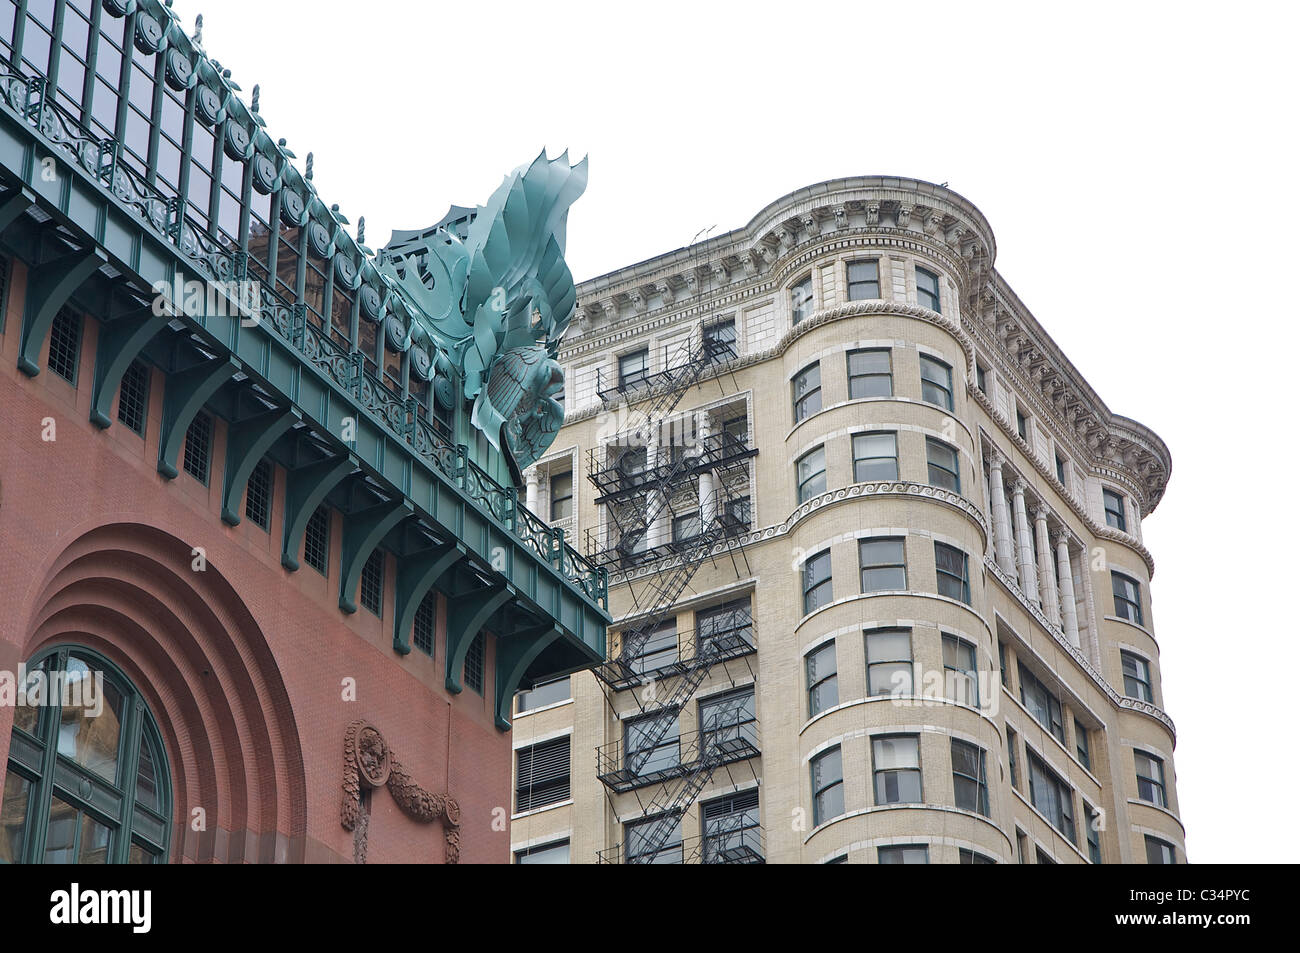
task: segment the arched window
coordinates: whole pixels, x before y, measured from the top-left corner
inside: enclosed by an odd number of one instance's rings
[[[65,645],[43,651],[26,664],[17,686],[27,696],[18,698],[0,809],[0,863],[166,863],[171,829],[171,783],[165,754],[155,722],[144,700],[120,670],[100,654],[81,647]]]

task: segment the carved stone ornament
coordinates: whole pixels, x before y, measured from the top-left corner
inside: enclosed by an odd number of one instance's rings
[[[351,723],[345,733],[343,795],[341,810],[341,826],[354,834],[354,861],[360,864],[366,861],[370,798],[374,789],[385,787],[403,812],[416,821],[427,824],[441,818],[444,830],[446,864],[456,864],[459,859],[461,813],[458,803],[448,795],[429,792],[413,779],[394,755],[377,728],[367,722],[359,720]]]

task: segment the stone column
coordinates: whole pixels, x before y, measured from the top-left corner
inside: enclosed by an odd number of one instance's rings
[[[668,543],[671,534],[670,509],[667,498],[653,489],[647,495],[647,514],[654,514],[647,527],[647,547],[651,548]],[[652,470],[661,464],[661,453],[666,459],[667,453],[661,446],[661,435],[657,426],[650,424],[648,428],[646,459],[647,470]]]
[[[1037,548],[1038,572],[1044,612],[1052,624],[1057,626],[1061,624],[1056,575],[1054,569],[1048,531],[1046,506],[1040,505],[1035,508],[1035,524]]]
[[[538,490],[539,476],[536,466],[528,468],[525,472],[526,484],[526,507],[536,515],[538,512]]]
[[[1075,647],[1081,647],[1069,543],[1067,535],[1063,532],[1057,536],[1056,549],[1057,567],[1060,589],[1061,615],[1065,635]]]
[[[718,476],[711,470],[705,470],[699,475],[698,500],[701,530],[707,530],[718,516],[717,506],[718,502],[717,494]],[[712,434],[711,422],[707,412],[703,412],[697,417],[696,428],[697,450],[703,452],[707,441]]]
[[[1013,544],[1002,471],[1002,459],[995,451],[990,460],[990,484],[995,560],[998,566],[1009,576],[1015,576],[1015,565],[1013,551]]]
[[[1020,572],[1020,588],[1028,599],[1035,603],[1042,603],[1039,596],[1037,575],[1024,495],[1026,487],[1023,481],[1017,479],[1013,485],[1013,501],[1018,560]]]

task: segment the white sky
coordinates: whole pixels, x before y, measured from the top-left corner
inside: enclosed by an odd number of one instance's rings
[[[972,4],[940,3],[487,3],[175,0],[185,23],[204,12],[204,45],[249,93],[260,82],[262,115],[302,161],[314,150],[316,184],[353,223],[364,213],[370,247],[384,243],[392,229],[428,226],[453,202],[473,206],[543,147],[590,158],[590,186],[570,214],[568,259],[579,281],[684,245],[703,227],[739,227],[770,201],[804,185],[847,174],[896,174],[947,183],[986,213],[998,241],[997,267],[1112,410],[1150,425],[1171,446],[1175,470],[1166,498],[1143,528],[1157,565],[1153,594],[1167,709],[1178,725],[1178,787],[1192,862],[1294,860],[1298,839],[1291,804],[1296,792],[1295,699],[1274,674],[1287,671],[1299,627],[1280,608],[1297,584],[1294,539],[1296,300],[1291,290],[1297,249],[1295,7],[1281,3]]]

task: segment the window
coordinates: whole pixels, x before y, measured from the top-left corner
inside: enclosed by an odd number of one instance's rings
[[[735,319],[729,319],[704,328],[703,337],[706,358],[711,362],[719,362],[734,359],[737,355],[736,343],[737,339]]]
[[[1177,863],[1176,850],[1172,844],[1150,835],[1144,835],[1147,863],[1152,864],[1171,865]]]
[[[753,686],[703,700],[699,703],[698,716],[702,740],[701,752],[707,752],[723,746],[728,753],[746,750],[750,747],[757,747],[755,696]]]
[[[748,595],[721,605],[696,611],[697,654],[709,654],[716,652],[722,654],[737,650],[743,646],[753,646],[752,616],[751,599]]]
[[[878,260],[872,259],[848,262],[847,267],[848,301],[880,299],[880,289]]]
[[[521,865],[528,864],[570,864],[570,843],[568,839],[515,852],[516,863]]]
[[[919,803],[922,799],[921,771],[919,760],[919,735],[892,735],[873,738],[873,776],[876,804]]]
[[[56,315],[51,326],[49,350],[47,365],[51,371],[75,386],[77,381],[82,333],[82,317],[68,308],[61,308]]]
[[[1086,769],[1091,770],[1089,740],[1087,728],[1076,718],[1074,722],[1074,728],[1077,758]]]
[[[382,616],[382,606],[384,591],[385,552],[377,546],[370,554],[362,568],[360,579],[360,601],[365,608],[377,616]]]
[[[988,393],[987,386],[987,370],[983,365],[977,362],[976,364],[977,386],[981,392]]]
[[[1028,842],[1027,835],[1017,827],[1016,832],[1017,855],[1019,864],[1027,864],[1028,848]]]
[[[117,419],[140,436],[144,436],[147,417],[149,382],[150,377],[148,367],[139,360],[135,360],[127,369],[122,378],[119,395]]]
[[[269,530],[270,525],[271,503],[273,484],[273,466],[269,460],[262,458],[254,468],[250,475],[246,489],[246,498],[245,513],[251,522],[265,530]]]
[[[814,449],[803,456],[796,462],[797,496],[798,502],[802,503],[826,491],[826,471],[825,446]]]
[[[1000,678],[1003,687],[1010,688],[1010,682],[1008,664],[1006,658],[1006,644],[999,640],[998,647]]]
[[[485,657],[486,646],[484,634],[480,631],[471,642],[467,651],[463,668],[463,680],[465,685],[481,696],[484,690]]]
[[[206,485],[209,479],[210,452],[212,433],[212,418],[204,412],[198,412],[187,429],[183,453],[183,468],[185,472]]]
[[[1112,587],[1114,598],[1115,613],[1119,617],[1135,623],[1139,625],[1143,625],[1143,616],[1140,598],[1140,586],[1137,580],[1112,570]]]
[[[566,736],[524,747],[517,751],[516,796],[516,812],[523,812],[568,800],[570,796],[570,737]]]
[[[1008,767],[1011,784],[1013,788],[1019,788],[1018,771],[1018,737],[1015,731],[1008,725],[1006,731],[1006,740],[1008,755]]]
[[[810,652],[805,658],[809,718],[813,717],[838,703],[837,670],[835,643],[831,641]]]
[[[986,752],[978,746],[953,738],[950,745],[954,788],[954,802],[957,807],[975,812],[987,817],[991,816],[986,775]]]
[[[1056,474],[1058,481],[1061,485],[1068,488],[1065,461],[1059,452],[1054,453]]]
[[[682,864],[683,854],[680,815],[670,821],[661,815],[625,825],[626,859],[628,863],[649,864]],[[660,845],[656,847],[655,841],[661,841]],[[668,825],[666,832],[664,824]]]
[[[519,692],[517,696],[517,710],[521,713],[569,700],[572,696],[571,689],[570,676],[565,676],[561,678],[538,684],[535,688]]]
[[[759,810],[759,789],[753,788],[702,803],[702,812],[704,856],[702,862],[708,864],[735,862],[762,858]]]
[[[876,537],[859,540],[859,548],[862,592],[906,590],[907,582],[904,549],[904,539],[900,537]]]
[[[929,863],[928,846],[924,845],[897,845],[878,848],[878,864],[916,864],[923,865]]]
[[[1083,810],[1086,827],[1085,833],[1089,858],[1093,864],[1102,864],[1102,858],[1100,840],[1101,814],[1084,800]]]
[[[886,349],[848,351],[847,359],[849,399],[892,396],[892,375],[890,351]]]
[[[1163,760],[1156,756],[1136,749],[1134,752],[1139,798],[1162,808],[1167,807],[1163,766]]]
[[[831,559],[829,550],[825,550],[808,558],[804,565],[803,576],[803,591],[804,613],[807,614],[832,601]]]
[[[968,570],[968,555],[957,548],[936,541],[934,545],[938,587],[939,594],[969,604],[971,599]]]
[[[550,479],[550,521],[556,521],[569,518],[573,513],[573,475],[571,471],[565,473],[553,474]]]
[[[699,535],[701,531],[701,518],[698,510],[681,516],[674,517],[672,521],[671,530],[673,542],[682,542]]]
[[[1133,653],[1126,651],[1121,651],[1121,658],[1125,695],[1149,703],[1154,703],[1149,665],[1148,661]]]
[[[304,562],[323,575],[328,575],[329,543],[330,515],[329,508],[322,504],[316,508],[306,525],[304,536]]]
[[[797,324],[810,315],[813,309],[813,293],[811,276],[808,276],[791,287],[790,295],[791,301],[792,324]]]
[[[645,381],[648,376],[648,348],[619,357],[619,385],[620,389],[631,387]]]
[[[1021,701],[1029,712],[1043,727],[1048,729],[1061,743],[1065,744],[1065,738],[1061,706],[1057,697],[1030,671],[1022,663],[1018,667],[1021,690]]]
[[[681,766],[680,727],[678,718],[672,711],[628,720],[624,722],[624,732],[625,768],[634,776],[645,777],[663,771],[671,771]]]
[[[1103,488],[1103,501],[1107,526],[1123,531],[1127,531],[1124,496],[1112,490]]]
[[[1016,412],[1016,427],[1018,435],[1024,440],[1028,441],[1027,418],[1018,406]]]
[[[909,695],[914,693],[911,630],[905,628],[872,630],[866,633],[866,649],[868,692],[870,696],[895,694]]]
[[[747,445],[749,431],[747,418],[743,415],[728,420],[723,423],[722,432],[729,438],[728,442],[732,442],[742,445]]]
[[[975,645],[953,635],[944,633],[942,637],[942,651],[945,674],[945,688],[948,698],[959,704],[975,707],[979,707],[978,669]]]
[[[798,373],[793,380],[793,396],[794,422],[798,423],[812,414],[820,410],[822,406],[821,391],[820,366],[819,362],[815,362]]]
[[[25,665],[28,673],[44,672],[49,679],[62,676],[68,688],[102,676],[102,691],[96,691],[93,705],[73,705],[88,699],[79,692],[51,691],[45,705],[16,708],[0,810],[0,863],[167,863],[173,810],[170,773],[160,735],[145,700],[126,677],[104,657],[76,646],[59,646],[34,657]]]
[[[814,827],[844,813],[843,772],[840,746],[836,746],[813,758],[811,763]]]
[[[1054,865],[1058,863],[1053,857],[1040,847],[1036,847],[1036,864],[1045,865]]]
[[[997,864],[993,858],[966,848],[959,848],[959,864],[965,865],[970,864]]]
[[[1076,843],[1073,809],[1073,793],[1070,787],[1062,780],[1031,750],[1028,755],[1031,802],[1070,843]]]
[[[937,274],[917,266],[916,271],[917,298],[919,305],[935,312],[941,312],[939,279]]]
[[[733,525],[747,529],[751,523],[751,508],[749,496],[745,496],[725,501],[724,510],[727,518]]]
[[[653,673],[679,660],[676,621],[674,617],[652,628],[643,638],[639,646],[629,645],[636,653],[628,662],[629,667],[638,675]],[[635,633],[625,632],[623,637],[627,641],[635,640]]]
[[[624,476],[630,477],[640,475],[647,469],[647,448],[643,446],[621,448],[617,460],[617,466]]]
[[[957,493],[961,493],[961,486],[958,453],[956,449],[937,439],[926,437],[928,469],[928,482],[932,485]]]
[[[888,432],[854,434],[853,441],[854,467],[854,482],[894,481],[898,479],[898,467],[896,433]]]
[[[926,355],[920,355],[920,364],[923,400],[949,411],[954,409],[952,387],[952,370],[950,366]]]
[[[415,613],[413,623],[413,640],[416,648],[432,658],[435,654],[435,640],[436,596],[433,590],[429,590],[422,599]]]

